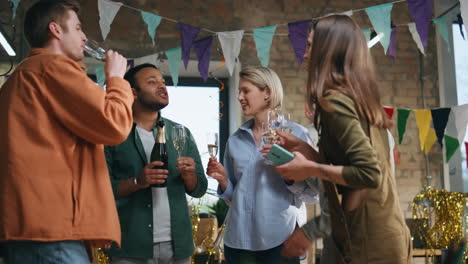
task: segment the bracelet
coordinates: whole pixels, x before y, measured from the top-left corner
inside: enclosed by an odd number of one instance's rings
[[[138,185],[137,178],[138,177],[133,177],[133,181],[134,185]]]

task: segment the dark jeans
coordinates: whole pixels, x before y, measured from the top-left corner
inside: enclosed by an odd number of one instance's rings
[[[226,264],[300,264],[299,258],[288,259],[281,256],[281,250],[284,245],[281,245],[271,249],[259,251],[253,251],[231,248],[225,245],[224,250]]]
[[[4,243],[6,256],[5,257],[5,264],[83,264],[89,264],[90,262],[85,247],[81,241],[69,241],[47,242],[25,241],[17,241],[13,242],[8,242]]]

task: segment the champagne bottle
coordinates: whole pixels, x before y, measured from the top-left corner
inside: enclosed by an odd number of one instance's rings
[[[151,153],[151,162],[156,161],[160,161],[164,163],[162,166],[156,166],[155,169],[163,169],[168,170],[168,156],[166,144],[165,130],[164,121],[163,122],[162,120],[157,123],[158,129],[156,138],[154,146]],[[160,184],[154,184],[150,187],[163,188],[167,186],[167,178],[164,183]]]

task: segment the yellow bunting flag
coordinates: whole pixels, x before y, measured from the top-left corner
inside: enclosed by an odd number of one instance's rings
[[[430,110],[414,110],[417,124],[419,131],[419,137],[421,150],[424,150],[425,142],[426,142],[426,138],[428,134],[432,120],[432,115]]]
[[[434,129],[430,128],[430,129],[426,137],[424,145],[424,153],[427,155],[437,140],[437,136]]]

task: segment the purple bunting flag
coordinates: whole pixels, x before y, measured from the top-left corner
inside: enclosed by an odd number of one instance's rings
[[[396,53],[396,48],[397,44],[396,37],[396,27],[392,27],[391,32],[390,41],[388,51],[388,55],[392,58],[393,62],[395,61]]]
[[[427,42],[429,27],[432,18],[433,0],[407,0],[410,13],[411,16],[416,25],[417,30],[424,48],[425,50],[427,46]]]
[[[202,77],[205,82],[208,78],[208,74],[210,59],[211,51],[211,47],[213,38],[214,37],[211,36],[204,38],[193,43],[196,53],[197,57],[199,61],[198,65],[198,69]]]
[[[178,22],[178,27],[181,33],[181,40],[182,56],[185,68],[187,69],[188,62],[190,57],[190,51],[193,44],[200,30],[200,28],[194,27],[190,25]]]
[[[434,129],[435,129],[439,144],[442,146],[443,145],[443,141],[445,130],[448,120],[451,109],[449,108],[438,108],[436,109],[431,109],[432,116]]]
[[[306,51],[306,46],[308,35],[308,31],[309,23],[313,20],[307,20],[303,21],[299,21],[290,23],[288,23],[289,35],[288,35],[294,50],[297,59],[299,64],[302,64],[303,59],[305,51]]]

